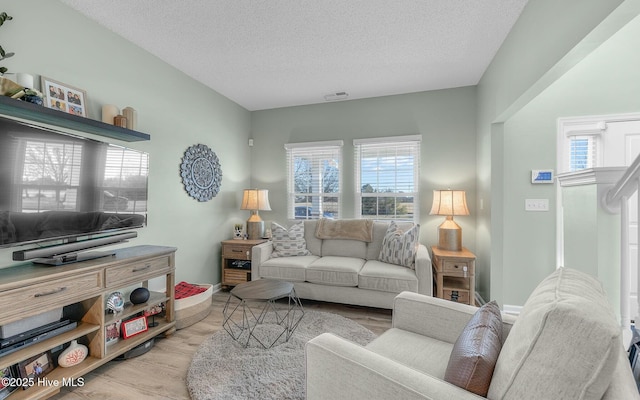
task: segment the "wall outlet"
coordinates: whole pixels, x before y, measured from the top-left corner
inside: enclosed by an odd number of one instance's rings
[[[549,211],[549,200],[547,199],[526,199],[525,202],[525,211]]]

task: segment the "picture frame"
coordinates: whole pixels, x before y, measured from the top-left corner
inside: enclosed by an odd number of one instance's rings
[[[48,350],[44,352],[22,361],[17,364],[18,375],[25,381],[30,379],[35,380],[44,376],[54,369],[51,350]],[[22,387],[26,389],[27,385]]]
[[[17,377],[13,366],[8,366],[0,370],[0,400],[7,398],[10,394],[18,388],[13,381]]]
[[[127,339],[133,336],[146,332],[148,329],[147,320],[144,315],[137,317],[122,322],[121,328],[122,334],[123,339]]]
[[[119,341],[121,334],[121,320],[116,320],[116,321],[105,326],[105,341],[106,347]]]
[[[47,77],[41,76],[41,88],[44,95],[44,107],[54,109],[70,114],[84,117],[88,117],[87,104],[87,95],[86,91],[52,79]]]

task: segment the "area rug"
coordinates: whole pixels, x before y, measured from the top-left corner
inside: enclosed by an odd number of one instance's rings
[[[375,338],[375,334],[353,321],[338,315],[319,311],[305,311],[304,317],[288,342],[277,344],[270,349],[265,350],[254,341],[250,341],[247,348],[234,341],[223,328],[205,340],[196,351],[187,374],[187,386],[192,399],[196,400],[271,399],[305,399],[305,363],[304,346],[306,342],[324,332],[330,332],[356,343],[365,345]],[[260,326],[261,334],[267,335],[278,330],[276,325],[265,324]]]

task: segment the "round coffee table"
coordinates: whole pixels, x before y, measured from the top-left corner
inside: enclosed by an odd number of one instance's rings
[[[252,337],[265,349],[271,348],[275,344],[284,336],[284,342],[289,340],[304,315],[303,307],[295,292],[293,284],[289,282],[265,279],[241,283],[233,288],[223,309],[223,326],[233,339],[247,348]],[[270,320],[282,327],[282,331],[278,331],[273,335],[262,336],[257,334],[256,328],[260,325],[266,323],[265,319]],[[276,301],[284,298],[289,298],[286,303]]]

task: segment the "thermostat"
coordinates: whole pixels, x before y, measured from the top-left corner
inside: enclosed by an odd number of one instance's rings
[[[554,175],[553,170],[532,170],[531,177],[531,183],[553,183],[554,179]]]

